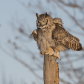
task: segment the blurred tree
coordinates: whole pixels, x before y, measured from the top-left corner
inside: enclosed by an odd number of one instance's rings
[[[34,41],[30,34],[31,34],[34,29],[36,29],[36,24],[35,26],[34,24],[35,28],[32,28],[33,23],[35,24],[35,20],[34,22],[32,22],[35,17],[36,12],[40,13],[39,14],[47,12],[49,14],[53,17],[58,17],[62,19],[64,24],[64,28],[74,35],[78,37],[80,39],[83,46],[83,50],[79,52],[70,50],[66,51],[61,53],[61,60],[58,60],[59,64],[59,68],[60,74],[59,73],[60,79],[59,77],[60,84],[84,84],[84,51],[84,42],[83,44],[84,38],[84,1],[82,0],[78,1],[80,0],[39,0],[33,1],[35,0],[29,0],[28,3],[26,3],[23,1],[18,0],[20,4],[22,4],[31,14],[32,12],[31,21],[29,18],[29,22],[31,23],[26,22],[26,24],[23,23],[25,22],[18,19],[17,19],[15,23],[15,21],[11,21],[11,24],[12,28],[16,30],[16,34],[14,43],[13,41],[12,43],[11,39],[8,39],[8,43],[11,45],[12,51],[11,49],[12,54],[9,53],[2,47],[3,50],[12,57],[19,62],[29,69],[37,78],[38,79],[38,83],[42,83],[40,82],[43,81],[43,77],[39,75],[38,71],[43,71],[43,58],[42,56],[38,56],[39,54],[36,49],[36,43],[33,42]],[[25,58],[26,55],[27,56],[26,61],[21,58]],[[32,62],[32,66],[30,65]],[[31,60],[31,63],[28,63],[30,62]],[[31,3],[34,2],[36,3]],[[34,13],[34,18],[33,16]],[[31,43],[32,41],[32,44],[29,43]],[[20,55],[22,54],[23,56]],[[28,60],[29,62],[27,62]],[[33,83],[35,84],[35,82]]]

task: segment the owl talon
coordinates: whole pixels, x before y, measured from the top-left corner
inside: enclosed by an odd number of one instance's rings
[[[57,54],[45,53],[47,55],[52,55],[56,57],[61,60],[60,56],[56,55]]]
[[[59,59],[61,60],[60,56],[59,56],[56,54],[53,55],[55,56]]]
[[[48,55],[50,53],[47,52],[44,54]]]

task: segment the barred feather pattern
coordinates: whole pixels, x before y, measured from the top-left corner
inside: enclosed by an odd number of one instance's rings
[[[61,48],[62,48],[63,45],[65,48],[64,50],[66,50],[66,47],[68,49],[69,48],[73,50],[78,51],[82,50],[82,46],[81,43],[80,43],[78,38],[72,35],[67,31],[63,28],[63,25],[62,27],[58,25],[60,24],[56,23],[55,25],[56,25],[55,31],[54,29],[53,32],[52,38],[56,40],[55,41],[57,44],[56,48],[59,47],[60,44]],[[59,49],[59,51],[62,50],[62,49]]]
[[[73,39],[73,38],[67,41],[65,40],[66,38],[62,40],[63,45],[64,45],[69,48],[73,50],[78,51],[82,50],[82,45],[78,42]]]

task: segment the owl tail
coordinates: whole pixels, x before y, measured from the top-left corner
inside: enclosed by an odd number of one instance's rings
[[[78,51],[82,50],[82,46],[81,43],[73,43],[75,44],[69,43],[69,48],[73,50]]]

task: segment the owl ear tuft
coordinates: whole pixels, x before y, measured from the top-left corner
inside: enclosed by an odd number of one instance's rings
[[[40,16],[37,12],[36,14],[37,18]]]

